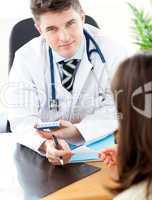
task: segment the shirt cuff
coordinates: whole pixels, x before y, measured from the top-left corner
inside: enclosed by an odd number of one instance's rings
[[[37,134],[35,129],[33,128],[34,129],[29,130],[31,131],[27,130],[21,133],[19,130],[19,132],[15,132],[14,135],[16,139],[17,142],[33,150],[43,156],[45,156],[45,153],[40,152],[39,149],[42,144],[42,143],[46,141],[46,138],[42,138],[41,136]]]
[[[101,120],[103,121],[99,120],[95,120],[93,121],[87,120],[86,119],[84,123],[83,121],[77,124],[75,124],[76,127],[79,131],[85,140],[86,141],[88,141],[96,138],[102,136],[104,136],[115,131],[117,129],[118,125],[118,124],[117,120]]]

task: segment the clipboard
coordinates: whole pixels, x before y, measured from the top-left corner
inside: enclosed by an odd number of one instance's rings
[[[100,161],[99,157],[98,156],[98,152],[99,152],[103,149],[107,147],[109,147],[115,144],[115,139],[113,133],[110,133],[110,134],[103,136],[97,138],[89,141],[87,142],[83,145],[76,148],[73,148],[72,150],[74,154],[71,159],[70,162],[72,163],[83,162],[96,161]]]

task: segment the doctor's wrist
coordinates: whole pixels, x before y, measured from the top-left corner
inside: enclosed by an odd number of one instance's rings
[[[75,145],[80,145],[84,143],[85,141],[84,137],[82,135],[78,129],[76,129],[78,128],[74,126],[74,132],[73,136],[70,141],[72,143],[77,144]]]

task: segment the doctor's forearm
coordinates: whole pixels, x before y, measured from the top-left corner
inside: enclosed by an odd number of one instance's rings
[[[75,134],[74,133],[72,137],[67,139],[68,142],[70,143],[79,145],[84,143],[85,141],[82,135],[79,131],[80,130],[76,129]]]

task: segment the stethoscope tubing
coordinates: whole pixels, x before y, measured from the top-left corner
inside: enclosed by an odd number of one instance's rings
[[[86,40],[86,46],[87,56],[90,63],[91,63],[91,57],[92,53],[97,53],[99,56],[103,64],[107,63],[106,62],[106,61],[98,45],[90,34],[85,30],[84,29],[84,33]],[[50,65],[51,81],[51,88],[52,96],[50,102],[51,105],[51,102],[56,102],[57,106],[56,110],[59,110],[59,102],[57,98],[56,97],[55,80],[56,82],[55,77],[55,73],[53,57],[52,50],[53,49],[49,48],[49,59]],[[90,41],[92,42],[95,47],[95,48],[90,50]],[[91,71],[94,73],[93,71],[94,67],[93,67]]]

